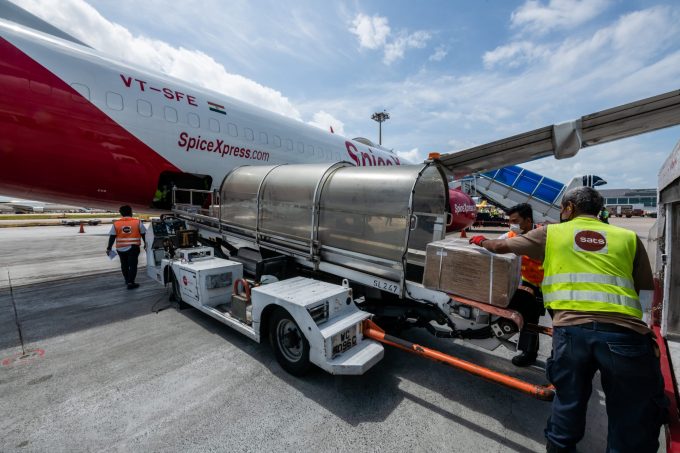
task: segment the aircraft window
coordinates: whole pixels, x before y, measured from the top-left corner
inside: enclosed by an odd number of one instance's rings
[[[71,86],[79,95],[72,94],[72,98],[74,101],[83,102],[90,99],[90,92],[89,88],[85,85],[77,83],[73,83]]]
[[[177,123],[178,121],[178,114],[176,110],[174,108],[165,106],[164,111],[164,116],[166,120],[173,123]]]
[[[314,153],[314,149],[312,145],[305,145],[305,152],[308,156],[312,156]]]
[[[187,121],[190,126],[197,128],[200,126],[200,121],[199,116],[193,113],[188,113],[187,116]]]
[[[259,134],[260,140],[260,144],[268,144],[268,136],[266,133],[262,132]]]
[[[228,125],[228,134],[233,137],[237,137],[238,136],[238,132],[236,124],[230,123]]]
[[[219,121],[213,118],[210,118],[209,121],[209,128],[211,131],[218,132],[220,131],[220,126]]]
[[[251,128],[244,128],[245,137],[249,140],[252,141],[254,140],[254,134]]]
[[[275,135],[273,137],[273,143],[276,148],[281,147],[281,139],[279,136]]]
[[[339,152],[336,152],[335,155],[335,157],[337,161],[341,161],[343,160]]]
[[[48,95],[51,93],[51,89],[49,85],[44,83],[38,82],[30,79],[29,84],[30,90],[36,93],[43,95]]]
[[[117,93],[108,91],[106,94],[106,103],[109,108],[113,110],[123,110],[123,99],[121,95]]]
[[[324,156],[324,152],[322,148],[317,146],[314,147],[314,152],[318,158],[323,158]]]
[[[304,153],[304,144],[301,142],[297,142],[296,147],[298,153]]]
[[[285,141],[286,148],[288,151],[292,151],[293,149],[293,142],[291,140],[287,139]]]
[[[137,107],[138,113],[142,116],[146,117],[150,117],[152,114],[152,105],[148,102],[144,100],[137,100]]]

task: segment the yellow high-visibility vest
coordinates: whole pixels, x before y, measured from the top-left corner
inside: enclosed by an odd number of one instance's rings
[[[635,290],[632,273],[637,243],[636,234],[631,231],[601,222],[594,218],[578,217],[571,221],[547,226],[546,246],[542,287],[545,306],[555,310],[571,310],[595,312],[609,312],[620,313],[642,318],[642,312],[638,294]]]

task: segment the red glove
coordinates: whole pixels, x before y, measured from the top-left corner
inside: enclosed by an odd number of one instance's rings
[[[487,240],[487,238],[485,236],[481,235],[477,235],[470,238],[469,243],[474,244],[481,247],[483,241]]]

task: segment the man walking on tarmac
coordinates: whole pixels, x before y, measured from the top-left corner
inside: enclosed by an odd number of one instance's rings
[[[538,324],[540,316],[544,314],[543,301],[540,286],[543,279],[543,270],[542,263],[525,255],[521,259],[521,283],[512,300],[509,307],[518,311],[522,314],[525,322],[529,324]],[[527,202],[512,207],[505,212],[509,217],[510,231],[498,239],[505,239],[523,235],[536,228],[533,219],[533,209]],[[518,347],[522,352],[511,360],[514,365],[522,367],[531,365],[536,362],[539,346],[539,338],[537,333],[524,330],[521,335]]]
[[[122,217],[114,221],[110,231],[108,244],[106,252],[109,254],[115,240],[116,246],[116,252],[119,256],[121,264],[121,270],[125,280],[128,289],[134,289],[140,287],[135,281],[136,277],[141,241],[144,240],[144,248],[146,251],[146,243],[145,236],[146,230],[141,220],[132,217],[132,207],[125,205],[120,207],[119,211]]]
[[[657,452],[660,428],[665,419],[668,404],[663,392],[663,381],[660,370],[658,349],[651,332],[643,321],[639,291],[653,289],[651,268],[643,244],[634,232],[601,222],[596,217],[603,204],[602,196],[593,188],[581,187],[568,192],[563,196],[560,216],[562,223],[531,231],[524,235],[502,240],[488,240],[482,236],[474,236],[470,241],[493,252],[526,255],[543,262],[544,274],[542,285],[545,306],[554,310],[553,349],[546,367],[547,378],[555,387],[555,396],[545,432],[548,452],[571,452],[584,435],[587,405],[591,393],[594,374],[599,370],[605,395],[608,418],[608,452]]]

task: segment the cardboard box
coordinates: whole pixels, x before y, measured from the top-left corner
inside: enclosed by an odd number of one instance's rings
[[[423,279],[423,284],[426,288],[444,291],[455,295],[500,307],[506,307],[510,301],[521,280],[521,258],[513,254],[495,254],[473,244],[469,244],[468,240],[455,238],[434,242],[427,244],[425,268]]]

